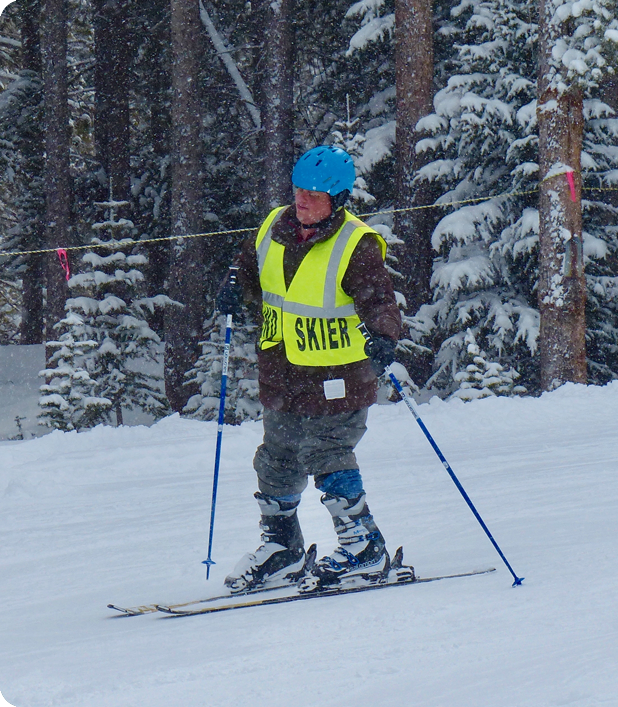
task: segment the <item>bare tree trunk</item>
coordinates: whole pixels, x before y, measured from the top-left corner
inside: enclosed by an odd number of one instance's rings
[[[128,4],[122,0],[95,0],[94,5],[95,55],[95,141],[98,157],[107,175],[114,200],[128,200],[130,196],[130,136],[129,113],[129,76],[131,52],[128,29],[129,25]]]
[[[264,0],[262,4],[262,15],[264,19],[264,72],[260,88],[260,98],[263,135],[263,184],[261,201],[265,212],[279,205],[288,204],[292,201],[291,175],[294,158],[294,149],[293,138],[294,134],[293,87],[294,35],[292,23],[294,0]]]
[[[433,203],[435,199],[434,189],[427,185],[413,187],[412,180],[416,171],[422,166],[424,158],[416,153],[416,144],[422,136],[416,129],[418,121],[433,112],[433,33],[431,0],[397,0],[395,4],[395,55],[397,110],[396,152],[397,162],[396,180],[397,208],[407,209]],[[432,208],[416,211],[402,211],[395,214],[395,233],[406,243],[399,262],[404,281],[402,289],[406,300],[408,313],[415,314],[422,305],[431,301],[430,281],[432,272],[433,256],[431,236],[439,216]],[[431,371],[431,361],[429,357],[422,359],[417,355],[409,363],[414,372],[413,377],[418,381],[426,380]]]
[[[172,112],[173,135],[172,154],[172,227],[174,235],[198,233],[202,225],[203,178],[200,167],[200,136],[201,114],[198,93],[198,60],[201,44],[198,0],[171,0],[171,23],[173,55],[172,85],[173,89]],[[172,410],[180,412],[193,392],[184,383],[184,375],[197,360],[204,316],[203,240],[199,238],[177,240],[172,246],[169,279],[169,297],[184,304],[182,308],[170,307],[166,313],[165,330],[165,379],[166,391]]]
[[[576,87],[560,95],[549,83],[549,64],[555,39],[550,21],[552,8],[548,0],[540,0],[539,102],[537,112],[539,126],[540,200],[539,305],[541,322],[539,342],[542,390],[550,390],[568,381],[585,383],[587,378],[585,336],[585,307],[586,295],[582,248],[581,169],[581,154],[584,126],[582,93]],[[575,192],[573,201],[565,169],[572,170]]]
[[[171,43],[171,33],[168,0],[154,0],[152,7],[155,21],[150,39],[153,68],[149,78],[148,91],[148,98],[150,109],[150,139],[155,157],[161,166],[170,154],[171,130],[170,99],[170,88],[171,70],[167,48]],[[148,295],[154,296],[166,291],[170,260],[170,248],[168,240],[157,243],[150,243],[147,250],[149,259],[147,274]],[[169,190],[165,190],[162,203],[159,210],[161,214],[158,235],[169,235],[169,226],[164,226],[170,214],[170,199]],[[158,307],[150,318],[150,326],[162,336],[164,329],[164,311]]]
[[[67,81],[67,0],[45,0],[42,39],[43,74],[45,89],[45,145],[46,153],[45,176],[46,216],[46,244],[48,248],[64,247],[71,244],[71,212],[72,190],[69,153],[70,145]],[[68,293],[65,276],[55,252],[47,256],[47,289],[46,340],[54,340],[53,326],[64,317],[64,308]]]
[[[43,188],[44,138],[41,124],[42,114],[41,106],[43,94],[41,78],[42,62],[39,34],[41,19],[40,0],[19,0],[22,50],[22,71],[30,75],[33,88],[26,114],[22,118],[18,128],[20,137],[20,150],[22,157],[22,184],[24,195],[21,210],[21,227],[26,237],[22,242],[29,249],[35,250],[44,247],[44,212],[45,208]],[[20,343],[25,344],[40,344],[43,340],[44,314],[43,290],[44,286],[44,258],[40,255],[27,256],[26,269],[22,276],[23,286],[23,304],[20,328]]]

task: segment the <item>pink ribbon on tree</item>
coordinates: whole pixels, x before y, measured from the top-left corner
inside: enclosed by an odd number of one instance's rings
[[[575,202],[577,201],[577,197],[574,178],[574,170],[566,170],[566,177],[570,188],[571,198],[572,201]]]
[[[66,250],[67,249],[59,248],[57,252],[60,262],[62,268],[65,273],[66,278],[67,282],[71,277],[70,268],[68,257],[68,254]]]

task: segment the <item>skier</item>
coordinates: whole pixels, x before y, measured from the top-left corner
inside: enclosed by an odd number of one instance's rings
[[[392,361],[402,322],[389,274],[384,264],[386,245],[382,237],[343,208],[353,189],[355,174],[352,158],[341,148],[320,145],[304,154],[293,168],[292,181],[295,188],[294,205],[273,209],[254,238],[248,239],[220,289],[216,303],[220,313],[238,315],[243,304],[261,304],[262,326],[258,349],[260,399],[264,407],[264,438],[253,459],[260,489],[255,494],[261,513],[262,544],[255,552],[244,556],[224,583],[235,593],[266,584],[292,582],[303,576],[307,554],[296,511],[310,474],[322,494],[321,501],[331,514],[339,545],[333,553],[317,561],[310,572],[315,588],[339,584],[344,576],[388,572],[390,562],[384,539],[369,510],[354,450],[366,430],[368,407],[376,402],[378,376]],[[372,338],[367,344],[357,325],[364,322]]]

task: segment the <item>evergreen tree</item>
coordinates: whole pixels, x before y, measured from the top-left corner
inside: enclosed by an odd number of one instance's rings
[[[536,346],[539,326],[534,291],[536,275],[535,262],[538,226],[532,191],[536,186],[536,136],[529,126],[534,122],[536,25],[530,22],[528,3],[514,3],[493,0],[464,2],[452,9],[450,22],[441,28],[457,48],[451,63],[453,72],[435,98],[435,113],[418,123],[429,135],[416,148],[433,155],[433,160],[419,170],[414,181],[436,183],[443,194],[437,202],[443,207],[455,202],[454,210],[442,218],[433,233],[432,244],[437,254],[431,283],[435,301],[422,307],[416,316],[406,319],[412,339],[437,348],[433,374],[427,385],[449,395],[459,387],[458,373],[468,366],[465,336],[468,329],[487,355],[507,366],[517,366],[526,385],[534,388]],[[491,201],[468,204],[466,200],[494,195]]]
[[[464,400],[472,400],[501,395],[523,394],[527,391],[525,387],[515,385],[515,381],[519,378],[519,374],[513,368],[505,369],[500,363],[488,360],[487,354],[477,346],[474,335],[471,330],[467,330],[464,337],[465,354],[463,358],[464,368],[455,374],[454,378],[459,383],[459,387],[451,396]]]
[[[40,405],[55,412],[46,416],[47,425],[65,424],[67,417],[76,428],[76,418],[82,427],[108,421],[114,412],[117,426],[123,424],[123,409],[139,408],[157,418],[169,413],[168,401],[161,389],[161,377],[146,371],[149,362],[155,363],[160,355],[161,338],[148,326],[147,317],[157,306],[170,306],[174,304],[167,296],[141,297],[140,290],[144,278],[141,270],[148,262],[142,254],[124,254],[132,240],[119,238],[122,231],[132,229],[134,224],[126,218],[116,219],[116,210],[128,207],[126,202],[110,200],[96,205],[107,210],[107,219],[92,226],[99,232],[109,231],[113,236],[105,241],[95,237],[92,242],[112,252],[108,256],[89,251],[82,259],[85,271],[70,278],[69,287],[74,295],[66,303],[67,316],[57,325],[61,335],[58,340],[47,345],[55,352],[45,374],[51,381],[45,391],[46,397]],[[59,372],[52,366],[56,363],[62,367]],[[91,396],[99,401],[93,406]]]
[[[586,340],[589,382],[596,384],[603,384],[618,377],[618,228],[616,224],[618,213],[615,197],[618,180],[618,120],[607,105],[597,100],[588,100],[583,103],[588,124],[583,143],[583,163],[589,167],[584,173],[584,250],[587,284]]]
[[[246,419],[258,419],[262,409],[258,396],[257,357],[255,350],[255,343],[258,327],[251,324],[243,324],[234,327],[230,349],[224,419],[226,424],[239,424]],[[224,316],[213,316],[206,321],[205,326],[206,340],[201,342],[202,352],[194,368],[187,373],[187,383],[199,387],[199,393],[191,396],[182,413],[194,419],[207,420],[217,419],[220,402],[222,363],[226,324]]]
[[[20,289],[16,283],[0,277],[0,345],[13,344],[18,342],[18,336],[21,302],[21,294]]]
[[[70,310],[66,317],[55,325],[56,330],[63,331],[58,341],[46,341],[48,367],[39,374],[47,379],[40,389],[39,407],[42,409],[38,416],[40,424],[49,428],[65,431],[79,430],[91,427],[103,421],[113,405],[109,398],[96,396],[96,381],[92,378],[88,369],[88,357],[97,347],[97,342],[90,338],[90,329],[82,317]]]
[[[434,303],[422,308],[416,316],[406,318],[413,339],[433,345],[437,352],[429,386],[448,395],[459,388],[457,374],[466,368],[465,332],[470,329],[482,350],[506,367],[516,367],[528,391],[540,390],[538,349],[540,322],[537,300],[539,223],[538,198],[539,169],[536,85],[538,29],[528,3],[482,2],[461,2],[441,24],[440,33],[449,38],[455,52],[443,65],[444,86],[435,97],[435,113],[418,125],[431,135],[418,145],[435,159],[417,173],[416,182],[436,182],[444,194],[437,202],[442,206],[488,195],[496,197],[480,204],[462,204],[441,219],[433,234],[433,245],[437,254],[432,281]],[[584,180],[598,185],[608,183],[614,168],[615,123],[606,116],[608,108],[597,99],[595,81],[589,81],[584,90],[586,149],[583,155]],[[602,227],[612,209],[598,200],[594,204],[585,202],[584,255],[592,271],[606,277],[613,268],[610,253],[614,251],[612,231]],[[612,325],[607,323],[607,312],[614,309],[611,283],[607,279],[607,298],[601,281],[588,278],[588,287],[596,292],[593,303],[598,315],[587,337],[605,342],[604,358],[614,346]],[[592,367],[607,377],[610,373],[604,363],[591,362]]]
[[[335,122],[332,131],[333,145],[341,148],[347,152],[353,159],[357,173],[353,191],[350,197],[353,209],[359,210],[376,201],[376,197],[369,193],[366,181],[360,172],[366,139],[364,135],[358,128],[359,117],[352,119],[350,113],[350,102],[349,95],[346,95],[346,118]]]

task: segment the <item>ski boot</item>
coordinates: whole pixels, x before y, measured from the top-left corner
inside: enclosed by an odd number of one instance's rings
[[[390,568],[390,560],[383,537],[367,507],[364,493],[352,500],[326,493],[322,496],[321,501],[331,513],[340,546],[330,555],[319,560],[299,586],[301,592],[309,592],[339,585],[350,578],[358,578],[370,583],[386,581]]]
[[[247,554],[240,560],[231,574],[226,577],[224,584],[233,594],[245,592],[268,584],[275,586],[279,583],[283,586],[294,583],[300,579],[304,572],[306,557],[303,538],[296,511],[301,500],[289,502],[274,498],[257,491],[254,495],[260,507],[261,515],[260,525],[262,545],[253,553]]]

